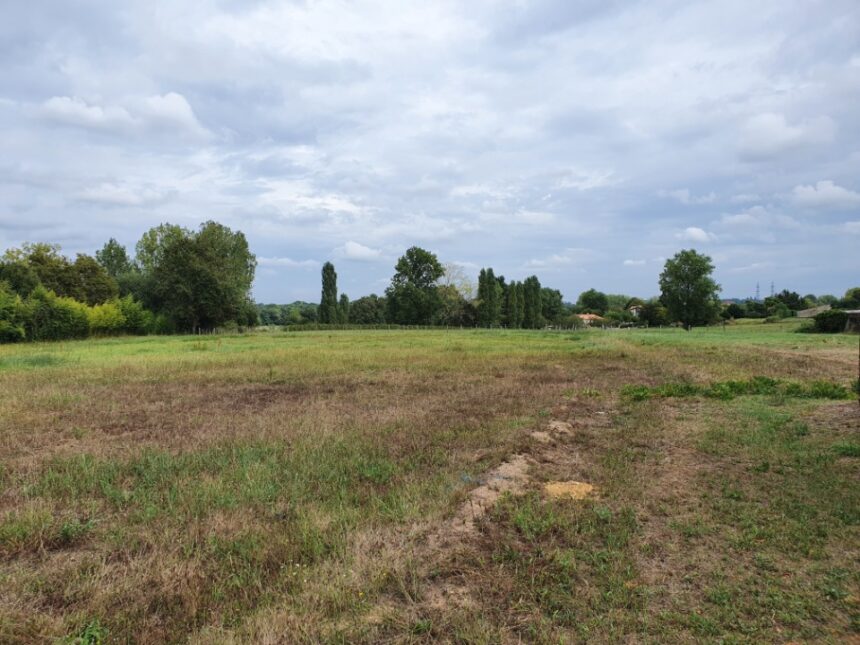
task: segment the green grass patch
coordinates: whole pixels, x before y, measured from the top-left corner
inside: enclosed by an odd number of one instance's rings
[[[793,398],[843,400],[853,398],[849,388],[841,384],[822,380],[816,380],[805,382],[785,381],[759,376],[746,380],[733,380],[713,382],[708,385],[703,385],[687,382],[671,382],[652,387],[628,384],[622,387],[621,392],[622,396],[633,401],[642,401],[654,398],[670,398],[703,397],[728,401],[740,396],[771,395]]]

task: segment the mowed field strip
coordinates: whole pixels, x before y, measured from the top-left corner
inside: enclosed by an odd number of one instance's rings
[[[857,336],[797,334],[793,323],[731,325],[724,328],[554,332],[496,330],[259,332],[245,335],[124,338],[0,347],[0,642],[288,643],[537,642],[851,642],[860,629],[860,408],[851,390],[857,377]]]

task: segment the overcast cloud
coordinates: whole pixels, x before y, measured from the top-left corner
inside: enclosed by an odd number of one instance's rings
[[[694,247],[713,256],[725,296],[752,296],[757,282],[807,293],[841,292],[860,283],[860,7],[856,0],[817,2],[612,2],[592,0],[500,1],[321,1],[65,2],[3,2],[0,17],[0,248],[33,241],[58,241],[67,253],[92,252],[113,236],[131,247],[144,230],[165,220],[192,227],[211,218],[244,231],[260,261],[254,296],[266,303],[319,298],[320,265],[331,258],[339,273],[339,285],[351,298],[384,290],[399,254],[415,243],[472,272],[482,265],[515,280],[534,273],[572,300],[586,288],[653,296],[662,262],[679,249]]]

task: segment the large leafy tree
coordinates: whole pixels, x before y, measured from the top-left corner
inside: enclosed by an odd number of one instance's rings
[[[328,324],[339,323],[338,310],[337,276],[334,265],[330,262],[326,262],[322,268],[322,289],[320,306],[318,312],[319,322]]]
[[[39,277],[33,268],[26,261],[19,260],[0,261],[0,282],[5,282],[14,293],[22,297],[28,296],[40,283]]]
[[[73,266],[76,282],[75,293],[70,295],[76,299],[91,305],[103,303],[118,296],[119,291],[117,283],[99,263],[93,257],[83,254],[78,254]]]
[[[846,309],[860,309],[860,287],[855,287],[847,289],[843,299],[839,303],[840,306]]]
[[[371,295],[360,298],[350,304],[349,317],[351,323],[360,324],[384,324],[386,321],[386,303],[384,298],[371,294]]]
[[[609,301],[607,295],[592,288],[580,294],[577,303],[578,309],[582,312],[595,313],[601,315],[605,314],[609,306]]]
[[[124,274],[132,270],[133,266],[125,248],[115,239],[111,237],[101,250],[96,251],[95,256],[96,261],[106,270],[109,275],[115,279]]]
[[[565,311],[562,294],[559,290],[547,288],[541,288],[541,311],[542,315],[546,321],[555,324],[561,322],[564,317]]]
[[[390,321],[400,324],[431,324],[434,313],[439,309],[440,297],[437,291],[436,283],[443,276],[444,271],[435,254],[418,247],[411,247],[397,262],[394,275],[386,293]]]
[[[693,249],[681,251],[666,261],[663,271],[660,276],[661,300],[672,319],[681,322],[686,330],[690,330],[693,326],[707,324],[715,320],[720,308],[718,296],[721,287],[711,278],[714,268],[710,257],[698,253]]]
[[[248,318],[250,291],[256,267],[256,258],[250,251],[244,234],[212,221],[204,223],[196,233],[170,225],[162,225],[147,232],[138,244],[138,250],[144,252],[145,258],[141,265],[151,291],[151,300],[158,311],[168,317],[178,329],[188,330],[209,329],[230,322],[246,322]]]
[[[92,305],[102,303],[117,296],[118,288],[115,281],[100,264],[90,256],[79,254],[74,262],[63,256],[59,245],[40,243],[26,243],[19,249],[10,249],[5,252],[2,273],[18,294],[26,295],[40,285],[60,297],[71,298]]]

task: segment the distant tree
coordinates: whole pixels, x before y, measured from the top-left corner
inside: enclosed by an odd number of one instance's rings
[[[350,302],[348,297],[345,293],[340,296],[337,308],[337,322],[340,324],[345,324],[349,322],[350,312]]]
[[[630,296],[622,294],[606,294],[607,302],[607,312],[610,310],[615,310],[621,312],[626,311],[626,305],[631,300]]]
[[[506,294],[506,317],[505,322],[508,327],[516,329],[522,326],[523,311],[522,292],[522,288],[519,282],[514,281],[509,284]]]
[[[817,297],[817,304],[822,305],[828,305],[835,306],[840,301],[836,296],[827,294]]]
[[[742,306],[736,303],[730,303],[723,311],[723,316],[728,319],[738,319],[746,317],[746,309]]]
[[[477,312],[475,307],[465,299],[460,291],[452,285],[441,285],[436,288],[439,299],[439,306],[433,316],[431,321],[434,325],[451,326],[474,326],[477,322]]]
[[[434,314],[439,308],[440,300],[436,284],[443,274],[443,268],[434,254],[418,247],[411,247],[397,262],[391,284],[386,291],[389,319],[396,324],[430,324]]]
[[[786,290],[784,290],[774,296],[765,299],[765,303],[768,307],[772,307],[779,303],[784,304],[787,309],[793,312],[795,312],[806,308],[806,304],[801,296],[797,292],[793,292]]]
[[[110,238],[108,242],[100,250],[96,251],[95,257],[97,262],[103,267],[112,278],[116,279],[121,275],[132,271],[133,267],[132,263],[129,258],[125,247],[120,244],[115,238]]]
[[[670,322],[667,309],[657,300],[653,300],[643,304],[638,320],[650,327],[657,327],[670,324]]]
[[[115,298],[120,294],[117,282],[112,278],[103,266],[90,256],[82,254],[78,254],[73,266],[77,282],[74,294],[68,294],[76,299],[91,305],[101,304]]]
[[[773,300],[769,298],[765,301],[768,302],[767,309],[767,314],[768,318],[781,319],[791,317],[794,313],[782,300],[774,298]]]
[[[19,260],[0,261],[0,282],[5,282],[11,291],[25,299],[35,288],[41,284],[38,275],[32,267],[25,261]]]
[[[386,311],[386,304],[385,299],[373,294],[360,298],[351,303],[349,311],[349,322],[356,324],[383,324],[387,321],[385,317]]]
[[[329,324],[338,322],[338,307],[337,276],[334,265],[330,262],[326,262],[322,268],[322,289],[321,300],[318,312],[319,323]]]
[[[478,324],[483,327],[494,327],[499,325],[501,320],[502,298],[503,288],[495,276],[492,268],[480,270],[478,285],[478,301],[477,306],[478,320]]]
[[[190,231],[180,226],[167,223],[163,223],[146,231],[137,243],[135,248],[136,254],[135,261],[144,272],[152,273],[160,263],[164,253],[172,242],[192,236]]]
[[[764,302],[748,299],[744,304],[745,313],[747,318],[763,318],[767,316],[767,308]]]
[[[244,318],[256,266],[256,258],[249,250],[245,235],[212,221],[202,224],[196,233],[168,225],[162,225],[146,233],[137,247],[146,247],[147,261],[143,264],[152,289],[151,299],[158,311],[168,317],[176,328],[183,330],[211,329],[231,321],[237,323]],[[153,240],[157,242],[153,245],[148,244]]]
[[[566,316],[562,295],[560,291],[548,288],[541,288],[542,317],[548,322],[554,324],[560,324]]]
[[[710,257],[702,255],[691,249],[681,251],[667,261],[659,279],[662,294],[661,299],[671,318],[682,323],[685,329],[689,331],[695,325],[708,324],[715,319],[720,308],[718,296],[721,287],[711,278],[714,268]]]
[[[462,266],[454,263],[445,263],[443,266],[443,274],[439,281],[439,286],[449,286],[453,287],[467,300],[472,300],[475,296],[475,285],[472,279],[466,273]]]
[[[522,327],[529,329],[538,329],[544,327],[544,320],[542,314],[541,287],[539,280],[536,276],[531,276],[523,282],[523,320]]]
[[[608,298],[605,294],[592,288],[580,294],[577,303],[578,309],[582,312],[594,313],[601,315],[605,314],[609,306]]]
[[[840,308],[852,310],[855,309],[860,309],[860,287],[855,287],[847,290],[843,298],[839,303]]]
[[[40,284],[60,297],[72,298],[92,305],[102,303],[118,294],[117,284],[104,268],[90,256],[79,254],[74,263],[62,255],[60,246],[42,243],[26,243],[19,249],[10,249],[5,252],[2,273],[9,274],[8,282],[17,292],[25,295],[33,291],[36,285]],[[37,281],[34,285],[34,276]]]
[[[19,249],[8,249],[4,255],[4,261],[8,262],[23,263],[30,267],[37,276],[40,284],[60,297],[75,297],[78,291],[78,279],[70,261],[60,253],[61,248],[58,244],[36,243],[26,243]]]

